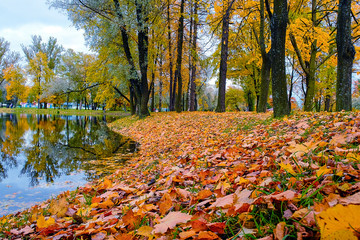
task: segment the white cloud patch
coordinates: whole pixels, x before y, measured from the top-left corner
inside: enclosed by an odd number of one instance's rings
[[[10,48],[12,50],[20,52],[22,54],[21,44],[26,46],[31,44],[31,35],[39,35],[43,38],[43,43],[47,41],[49,37],[55,37],[62,46],[66,49],[70,48],[76,51],[81,52],[89,52],[89,49],[85,46],[85,42],[82,30],[77,30],[73,27],[68,27],[52,25],[47,25],[43,23],[29,23],[13,28],[4,28],[0,29],[0,37],[4,37],[8,41],[11,43]]]

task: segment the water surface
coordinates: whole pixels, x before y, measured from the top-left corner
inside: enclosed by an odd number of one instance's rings
[[[133,141],[111,131],[106,125],[106,119],[97,117],[79,116],[65,116],[0,114],[0,216],[6,214],[13,213],[45,200],[66,190],[73,190],[78,186],[83,185],[87,182],[114,171],[135,151],[136,145]]]

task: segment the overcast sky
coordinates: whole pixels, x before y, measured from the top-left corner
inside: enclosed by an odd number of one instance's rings
[[[60,44],[66,49],[71,48],[77,51],[87,52],[88,50],[85,44],[82,31],[78,31],[67,18],[66,14],[55,9],[50,9],[45,0],[0,0],[0,7],[1,11],[0,18],[0,37],[2,37],[9,41],[11,50],[18,51],[23,55],[20,44],[28,45],[31,44],[31,35],[38,35],[42,36],[43,41],[46,42],[50,36],[57,38],[59,44]]]

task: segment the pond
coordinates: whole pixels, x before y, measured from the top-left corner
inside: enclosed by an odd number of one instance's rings
[[[113,172],[136,151],[136,143],[110,130],[106,125],[105,117],[43,115],[9,114],[0,114],[0,216],[19,211],[67,190],[73,190],[87,182]]]

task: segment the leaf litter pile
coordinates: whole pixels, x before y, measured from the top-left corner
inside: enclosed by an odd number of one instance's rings
[[[157,113],[141,121],[130,116],[110,124],[113,129],[141,144],[139,153],[112,175],[91,183],[72,192],[66,192],[53,199],[22,212],[0,218],[0,239],[194,239],[202,240],[221,239],[357,239],[360,235],[360,156],[359,152],[360,134],[360,113],[298,113],[285,119],[273,119],[269,114],[235,113],[218,114],[214,113]]]

